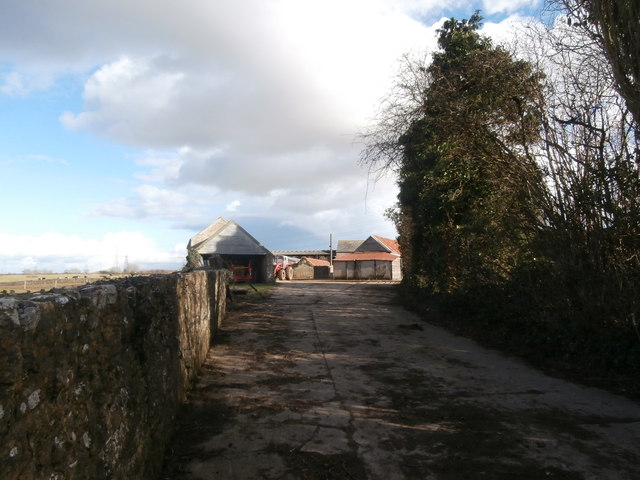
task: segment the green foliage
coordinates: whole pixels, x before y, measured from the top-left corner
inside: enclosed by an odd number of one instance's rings
[[[608,68],[606,58],[589,37],[571,36],[592,24],[581,22],[578,28],[553,26],[530,40],[536,65],[517,59],[478,33],[482,19],[477,12],[468,20],[449,19],[439,31],[438,50],[429,64],[408,60],[392,98],[386,105],[379,129],[366,137],[369,143],[362,158],[371,163],[379,162],[396,172],[400,189],[397,206],[387,214],[396,224],[403,253],[404,293],[421,302],[428,298],[437,300],[440,307],[461,315],[463,328],[481,336],[489,331],[493,341],[545,358],[606,372],[608,368],[632,377],[640,372],[640,177],[640,129],[627,95],[622,102],[615,66]],[[544,68],[549,78],[539,72]]]
[[[188,248],[187,251],[185,270],[189,270],[203,266],[202,256],[193,248]]]
[[[533,160],[527,156],[529,145],[537,138],[540,116],[536,109],[540,92],[540,78],[527,63],[513,60],[508,53],[477,33],[482,18],[477,14],[467,21],[448,20],[439,32],[440,51],[433,55],[433,61],[424,73],[430,77],[429,87],[423,94],[421,116],[411,124],[399,141],[405,151],[400,171],[400,212],[410,216],[415,227],[409,240],[412,253],[412,281],[438,292],[470,291],[485,283],[498,284],[506,280],[521,256],[527,256],[528,243],[538,217],[530,197],[540,191],[541,176]]]

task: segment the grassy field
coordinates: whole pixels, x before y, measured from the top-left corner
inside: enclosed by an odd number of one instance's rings
[[[49,290],[55,288],[75,287],[95,282],[99,280],[112,279],[129,276],[129,274],[114,274],[88,273],[86,274],[0,274],[0,293],[16,293],[38,292],[42,290]]]
[[[114,274],[95,273],[79,274],[0,274],[0,294],[22,293],[46,291],[56,288],[68,288],[80,286],[98,281],[115,279],[134,275],[136,276],[157,273],[172,273],[168,271],[156,272],[149,272]],[[251,287],[247,284],[234,284],[231,288],[239,290],[238,294],[244,299],[251,300],[255,298],[265,298],[275,286],[275,284],[256,284]]]

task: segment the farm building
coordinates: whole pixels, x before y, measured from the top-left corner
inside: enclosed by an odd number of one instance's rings
[[[354,253],[357,249],[364,241],[362,240],[339,240],[337,245],[336,252],[337,255],[345,254],[350,253]]]
[[[360,243],[353,252],[340,254],[334,259],[334,279],[351,280],[402,280],[401,263],[401,256],[398,241],[373,235]]]
[[[298,263],[293,266],[294,276],[295,279],[330,279],[330,261],[307,257],[303,257]]]
[[[325,260],[329,261],[330,257],[330,252],[327,248],[327,250],[273,250],[272,253],[276,256],[285,256],[301,258],[313,258],[318,259]],[[335,257],[336,250],[334,248],[333,252]]]
[[[273,274],[273,255],[262,245],[236,222],[220,217],[213,223],[190,239],[187,250],[199,254],[202,265],[217,268],[228,268],[232,270],[237,278],[255,282],[267,282],[274,281]]]

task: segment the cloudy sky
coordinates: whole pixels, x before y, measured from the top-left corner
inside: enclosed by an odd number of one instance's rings
[[[0,228],[0,273],[37,269],[95,271],[129,263],[145,268],[181,268],[188,239],[221,216],[237,221],[269,249],[328,249],[329,239],[362,239],[371,234],[395,237],[395,229],[382,213],[395,202],[396,191],[393,177],[372,182],[358,162],[362,145],[357,142],[391,83],[402,53],[434,50],[435,31],[446,17],[466,18],[481,8],[487,33],[505,39],[513,22],[537,14],[540,0],[181,0],[3,0],[0,9],[0,167],[2,214]]]

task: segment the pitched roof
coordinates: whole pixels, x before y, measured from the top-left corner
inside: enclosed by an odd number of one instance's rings
[[[384,252],[399,256],[400,256],[399,245],[395,240],[373,235],[371,235],[360,245],[354,253],[375,252]]]
[[[350,253],[355,251],[365,240],[339,240],[336,249],[337,254],[344,253]]]
[[[332,262],[349,261],[393,261],[398,259],[398,255],[393,254],[385,252],[364,252],[360,253],[356,252],[357,253],[349,253],[340,255],[335,258]]]
[[[308,257],[304,257],[299,261],[301,262],[305,261],[313,266],[330,266],[330,262],[326,260],[324,260],[313,258]]]
[[[388,249],[390,253],[392,253],[397,255],[401,255],[400,248],[400,244],[396,240],[383,237],[375,235],[372,235],[372,237]]]
[[[225,219],[221,217],[218,220],[194,236],[189,243],[189,248],[192,248],[202,255],[206,254],[247,255],[265,255],[271,253],[243,228],[234,221]]]
[[[188,247],[191,248],[196,248],[205,241],[215,236],[230,222],[222,217],[219,217],[216,221],[195,235],[190,239]]]

